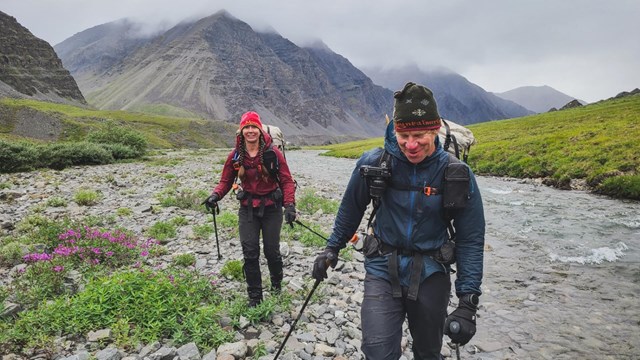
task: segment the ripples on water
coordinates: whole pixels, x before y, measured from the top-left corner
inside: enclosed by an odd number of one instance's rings
[[[640,203],[636,202],[615,200],[578,191],[566,191],[509,179],[486,177],[479,177],[478,181],[483,197],[488,227],[498,228],[497,233],[522,239],[543,249],[551,261],[585,264],[599,264],[603,262],[626,261],[636,262],[640,259],[639,255],[640,229]]]
[[[518,180],[492,177],[478,177],[479,186],[482,193],[487,224],[487,240],[498,241],[505,237],[519,240],[536,250],[541,250],[548,261],[588,264],[619,261],[637,263],[640,259],[640,202],[616,200],[579,191],[566,191]],[[297,157],[303,154],[315,153],[313,151],[288,152],[291,163],[295,165],[292,172],[318,179],[343,191],[353,170],[356,160],[323,157],[321,161],[309,161],[308,157],[301,159]]]

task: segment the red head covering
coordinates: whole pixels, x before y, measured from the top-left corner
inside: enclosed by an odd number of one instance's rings
[[[263,130],[261,121],[259,116],[256,112],[252,111],[249,111],[242,115],[239,128],[240,133],[244,127],[252,125],[258,127],[261,131]]]

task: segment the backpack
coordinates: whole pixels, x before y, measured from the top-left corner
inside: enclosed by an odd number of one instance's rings
[[[455,234],[451,212],[466,207],[469,196],[470,175],[469,168],[466,163],[471,145],[476,142],[471,131],[454,123],[449,124],[443,119],[444,126],[440,129],[439,136],[445,150],[449,153],[448,162],[446,166],[442,185],[440,189],[429,187],[424,188],[413,187],[401,188],[401,190],[412,191],[421,191],[427,196],[442,194],[442,199],[449,240],[448,245],[454,246]],[[373,196],[373,208],[366,227],[369,229],[374,219],[379,206],[379,200],[381,192],[380,184],[383,183],[389,186],[392,170],[391,154],[384,149],[378,161],[378,167],[364,166],[360,170],[361,175],[365,177],[370,194],[374,193],[378,196]],[[459,160],[462,153],[463,161]]]
[[[271,136],[272,140],[272,144],[276,146],[283,154],[286,159],[285,150],[285,145],[286,143],[282,132],[279,127],[272,125],[263,125],[263,129]]]
[[[445,151],[455,155],[456,158],[461,159],[466,163],[471,146],[477,142],[472,132],[468,129],[451,121],[446,121],[442,119],[443,126],[441,127],[438,135]]]

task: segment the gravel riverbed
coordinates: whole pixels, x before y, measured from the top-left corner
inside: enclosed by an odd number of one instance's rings
[[[632,359],[640,357],[640,316],[638,310],[640,290],[640,272],[637,259],[591,265],[551,261],[541,247],[505,231],[493,220],[511,217],[493,207],[494,200],[484,194],[484,187],[500,187],[508,180],[479,177],[479,183],[485,202],[487,229],[485,252],[485,276],[478,319],[478,332],[472,341],[460,350],[462,359]],[[169,262],[174,254],[195,253],[197,270],[208,273],[218,272],[227,259],[242,259],[239,241],[233,232],[220,231],[219,238],[223,260],[218,260],[215,239],[195,240],[193,234],[193,226],[211,223],[211,216],[199,211],[160,206],[157,195],[170,186],[209,191],[218,180],[220,169],[228,151],[169,151],[154,157],[157,161],[89,167],[79,167],[58,171],[49,170],[0,175],[0,182],[13,185],[0,191],[0,234],[9,235],[12,228],[34,208],[52,197],[62,197],[68,201],[65,207],[46,207],[42,213],[50,217],[115,216],[118,225],[141,235],[154,223],[181,216],[188,220],[188,225],[181,227],[176,238],[166,244],[168,255],[158,261]],[[320,302],[311,302],[305,310],[280,359],[362,359],[359,307],[362,301],[364,272],[361,255],[356,253],[351,261],[342,261],[318,289]],[[247,322],[237,332],[235,341],[203,354],[191,344],[176,348],[168,344],[146,344],[133,353],[107,346],[109,341],[90,341],[97,334],[87,334],[86,342],[74,342],[61,338],[60,347],[52,358],[85,360],[92,356],[100,360],[139,359],[252,359],[252,350],[261,341],[270,353],[260,359],[272,359],[304,300],[296,299],[291,313],[275,313],[270,321],[253,326]],[[318,151],[296,150],[285,153],[301,192],[311,188],[318,196],[340,201],[356,160],[322,157]],[[317,251],[293,241],[284,245],[286,291],[297,291],[309,284],[311,265]],[[79,206],[73,202],[73,194],[81,188],[95,189],[102,194],[102,200],[94,206]],[[301,214],[301,221],[319,223],[326,233],[330,232],[335,214]],[[0,283],[10,282],[16,268],[0,268]],[[411,336],[405,331],[403,359],[411,360]],[[236,201],[228,197],[219,202],[223,210],[237,208]],[[441,353],[448,358],[455,358],[455,351],[447,344],[446,339]],[[129,208],[134,213],[130,216],[116,216],[119,208]],[[26,357],[13,354],[3,354],[3,360],[22,359]],[[30,359],[47,358],[44,354],[28,354]],[[244,284],[228,284],[233,287],[242,291]],[[269,274],[262,258],[263,275]],[[533,190],[537,185],[523,184]],[[637,251],[637,245],[631,244],[632,251]]]

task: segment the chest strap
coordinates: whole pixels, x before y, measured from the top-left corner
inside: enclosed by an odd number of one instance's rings
[[[426,196],[435,195],[441,194],[441,192],[438,188],[434,187],[427,186],[423,187],[419,186],[404,185],[391,182],[390,187],[397,190],[408,191],[412,191],[423,192]]]

